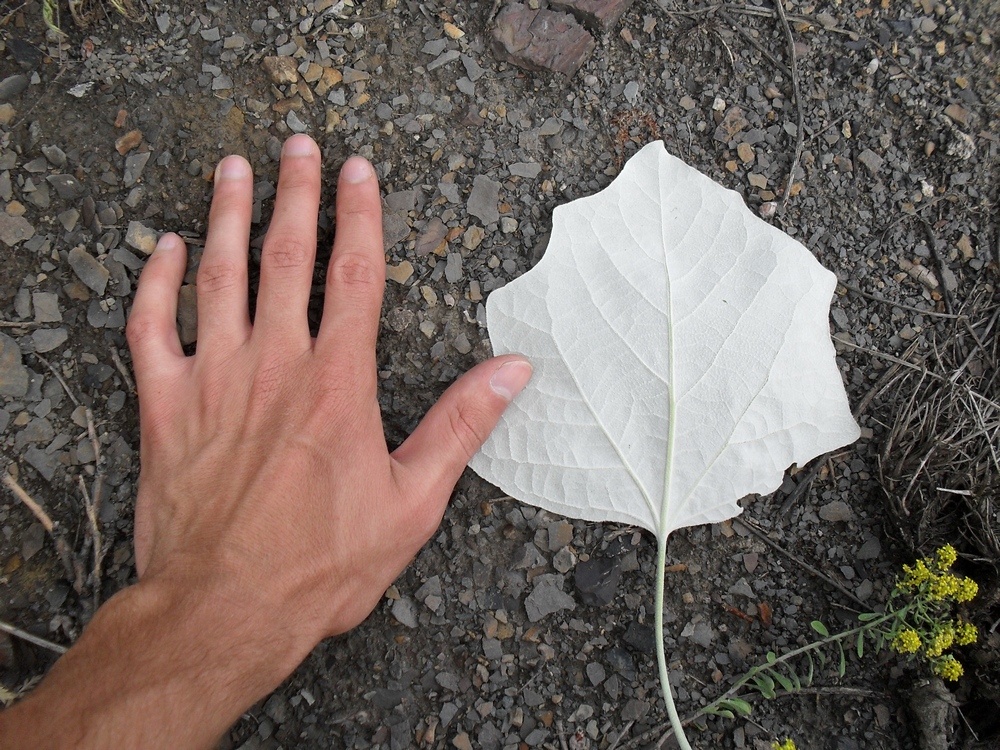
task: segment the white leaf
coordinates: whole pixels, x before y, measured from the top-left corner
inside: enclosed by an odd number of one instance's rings
[[[685,526],[722,521],[741,512],[736,500],[750,493],[769,493],[779,486],[786,468],[856,440],[860,430],[851,415],[829,333],[828,312],[836,281],[800,243],[753,215],[738,196],[672,156],[657,142],[641,149],[606,190],[555,209],[552,241],[536,268],[490,295],[487,305],[488,329],[495,353],[521,352],[532,361],[536,374],[471,464],[477,473],[521,501],[571,517],[636,524],[652,531],[663,544],[671,531]]]

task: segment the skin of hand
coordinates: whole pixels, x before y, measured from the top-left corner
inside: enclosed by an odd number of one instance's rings
[[[385,274],[379,187],[369,162],[354,156],[341,169],[336,198],[336,236],[327,275],[324,312],[317,337],[311,338],[306,317],[317,244],[321,154],[311,138],[296,134],[284,145],[273,218],[263,246],[255,319],[251,324],[248,306],[248,257],[253,181],[250,164],[239,156],[226,157],[217,168],[205,250],[197,275],[198,353],[185,357],[176,331],[177,296],[185,271],[187,253],[178,235],[164,234],[142,273],[128,325],[140,403],[141,472],[135,519],[135,556],[141,582],[119,593],[100,609],[82,636],[31,695],[0,716],[0,747],[209,747],[246,708],[275,688],[321,639],[358,626],[438,526],[456,480],[532,373],[526,360],[513,354],[481,363],[452,385],[398,450],[387,451],[378,404],[375,351]]]

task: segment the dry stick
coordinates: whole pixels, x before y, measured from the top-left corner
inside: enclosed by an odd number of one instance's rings
[[[58,527],[41,505],[34,500],[19,484],[9,472],[4,472],[2,479],[3,483],[21,503],[27,507],[54,541],[58,555],[70,580],[74,582],[74,588],[79,592],[78,584],[82,584],[82,569],[65,540],[58,532]]]
[[[46,324],[30,321],[17,322],[15,321],[0,321],[0,328],[11,328],[32,327],[36,327],[46,325]]]
[[[783,209],[788,200],[800,159],[804,141],[804,116],[799,83],[799,79],[794,39],[785,12],[783,0],[774,0],[776,9],[787,41],[790,58],[790,64],[793,92],[797,114],[796,140],[794,154],[783,194],[778,206],[779,211]]]
[[[954,313],[951,293],[947,286],[945,279],[944,271],[946,267],[938,251],[937,244],[937,239],[929,222],[921,216],[920,220],[928,237],[928,240],[937,275],[940,282],[940,289],[942,297],[945,303],[945,307],[948,313]]]
[[[42,362],[52,373],[61,385],[73,404],[77,407],[81,405],[79,400],[74,394],[66,381],[50,361],[40,354],[34,352],[34,356]]]
[[[11,491],[32,513],[41,524],[47,533],[53,534],[56,526],[48,514],[17,482],[9,472],[5,472],[2,481]]]
[[[61,655],[65,653],[68,649],[65,647],[21,629],[0,619],[0,630],[23,640]]]
[[[89,522],[89,529],[92,538],[94,559],[91,573],[95,610],[99,603],[102,563],[105,552],[103,548],[99,522],[100,504],[103,493],[104,475],[102,467],[102,455],[92,410],[85,405],[85,415],[88,436],[94,453],[95,475],[91,490],[88,494],[82,475],[78,478],[84,502],[85,513]],[[44,357],[36,353],[35,356],[45,364],[61,385],[73,404],[78,407],[82,404],[74,394],[66,381],[52,364]]]
[[[790,69],[776,58],[767,48],[745,30],[724,10],[720,10],[718,15],[729,24],[731,28],[745,40],[758,50],[770,63],[782,73],[790,78],[792,74]]]
[[[136,394],[136,386],[133,378],[127,367],[123,361],[116,347],[111,347],[111,355],[113,362],[121,375],[130,392]]]
[[[835,588],[854,602],[863,609],[866,605],[856,595],[834,579],[810,565],[806,561],[785,549],[776,542],[770,539],[761,527],[747,517],[740,517],[733,521],[740,523],[755,536],[766,544],[787,557],[817,577]]]
[[[634,723],[634,720],[629,720],[625,726],[617,736],[614,741],[606,750],[615,750],[618,746],[623,738],[630,730]]]
[[[904,303],[891,300],[861,289],[846,282],[838,280],[839,285],[843,286],[850,291],[861,296],[886,305],[900,308],[921,314],[944,319],[966,319],[965,314],[944,313],[922,309],[915,306]]]

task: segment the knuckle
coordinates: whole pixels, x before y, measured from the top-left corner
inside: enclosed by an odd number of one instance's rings
[[[126,338],[131,348],[141,348],[161,335],[161,328],[158,320],[147,314],[132,314],[128,321],[126,327]]]
[[[305,243],[295,238],[289,237],[278,237],[265,241],[262,262],[274,269],[298,269],[305,265],[311,256],[312,248],[307,247]]]
[[[224,261],[213,261],[208,263],[204,263],[199,267],[197,275],[197,286],[199,291],[209,294],[225,291],[235,286],[238,279],[242,279],[242,274],[235,263]]]
[[[330,273],[334,283],[347,288],[355,288],[367,290],[376,288],[384,284],[384,273],[378,269],[375,262],[365,255],[358,252],[347,252],[335,257],[331,266]]]
[[[470,456],[476,453],[488,435],[483,416],[475,407],[468,405],[463,405],[450,412],[449,418],[451,430],[457,442],[465,453]]]

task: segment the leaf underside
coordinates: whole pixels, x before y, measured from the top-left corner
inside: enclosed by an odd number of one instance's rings
[[[519,500],[569,517],[634,524],[652,531],[663,544],[671,531],[687,526],[721,521],[739,514],[738,499],[750,493],[769,493],[779,486],[786,468],[854,441],[859,435],[836,364],[827,318],[836,280],[800,243],[753,215],[738,196],[666,152],[659,141],[640,149],[606,190],[556,208],[551,242],[536,268],[490,295],[487,304],[488,329],[495,353],[524,353],[534,364],[535,375],[470,465],[478,474]]]

